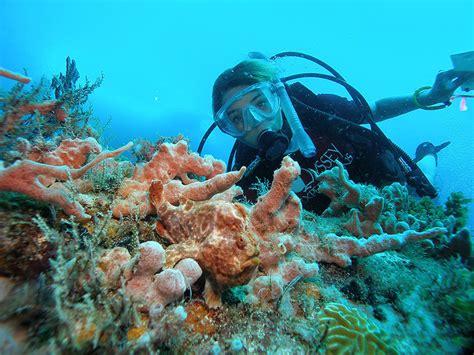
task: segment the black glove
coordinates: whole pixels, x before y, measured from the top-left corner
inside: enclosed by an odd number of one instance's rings
[[[424,142],[419,145],[416,150],[415,157],[413,160],[414,162],[418,162],[426,156],[431,154],[435,157],[436,165],[437,167],[437,153],[441,150],[448,146],[450,143],[449,141],[447,142],[440,144],[442,145],[435,146],[430,142]]]

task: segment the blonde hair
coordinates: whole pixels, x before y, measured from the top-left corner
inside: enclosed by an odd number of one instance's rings
[[[241,62],[235,66],[223,72],[216,80],[213,86],[212,97],[212,106],[214,115],[219,110],[223,103],[222,99],[227,91],[235,87],[245,85],[252,85],[259,82],[276,80],[279,72],[278,68],[274,62],[268,60],[256,59],[249,59]]]

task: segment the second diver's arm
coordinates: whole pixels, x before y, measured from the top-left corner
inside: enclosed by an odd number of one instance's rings
[[[442,71],[438,73],[432,86],[429,90],[419,91],[418,89],[413,95],[389,98],[378,100],[370,106],[376,122],[381,121],[407,113],[421,107],[428,107],[436,104],[448,102],[455,90],[465,82],[474,78],[472,72],[458,72],[452,70]]]
[[[412,111],[418,109],[413,99],[413,94],[408,96],[393,97],[381,99],[375,102],[370,105],[375,121],[378,122],[398,116]],[[436,103],[436,100],[434,100],[428,96],[428,92],[422,92],[417,95],[417,100],[421,105],[426,106],[430,106]]]

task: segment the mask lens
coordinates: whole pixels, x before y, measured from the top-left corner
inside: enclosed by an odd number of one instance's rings
[[[274,117],[277,113],[280,107],[279,98],[272,83],[268,82],[262,82],[253,85],[241,91],[228,100],[216,114],[214,118],[221,130],[235,137],[240,137],[250,130],[261,123]]]

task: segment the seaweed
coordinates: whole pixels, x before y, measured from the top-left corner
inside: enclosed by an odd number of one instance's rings
[[[22,314],[22,318],[28,320],[29,328],[29,349],[47,348],[48,353],[61,353],[101,351],[131,351],[137,346],[128,340],[135,328],[142,326],[143,320],[125,292],[125,278],[122,277],[121,286],[117,292],[112,293],[102,285],[99,271],[100,267],[99,260],[102,250],[99,244],[108,222],[109,215],[101,221],[100,227],[90,235],[71,219],[61,223],[59,229],[50,227],[42,217],[36,216],[33,221],[38,225],[47,241],[54,247],[54,257],[50,257],[50,269],[40,278],[41,284],[21,288],[0,305],[4,316],[9,316]],[[17,296],[23,293],[23,297]]]
[[[42,78],[38,84],[33,85],[28,89],[21,83],[14,85],[10,91],[0,93],[0,157],[7,163],[11,163],[18,159],[24,158],[21,146],[26,141],[37,147],[50,149],[66,138],[78,138],[83,139],[89,137],[98,138],[98,133],[90,124],[92,118],[92,108],[86,105],[89,95],[100,86],[103,80],[103,76],[98,77],[92,84],[87,78],[83,85],[76,85],[79,75],[75,62],[68,57],[66,61],[66,74],[53,77],[52,84],[48,86],[48,80]],[[41,105],[51,105],[48,109],[40,110]]]
[[[443,220],[447,217],[444,211],[442,206],[437,206],[433,200],[426,196],[417,200],[415,197],[411,196],[409,198],[409,204],[408,213],[409,213],[415,216],[422,222],[424,226],[429,227],[433,227],[437,221]]]
[[[473,200],[469,198],[466,198],[463,192],[452,192],[448,198],[445,205],[445,213],[448,217],[451,215],[455,217],[454,233],[466,226],[468,219],[468,214],[469,210],[467,205]]]

